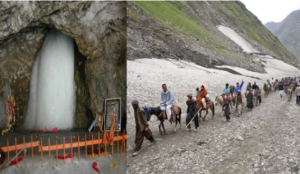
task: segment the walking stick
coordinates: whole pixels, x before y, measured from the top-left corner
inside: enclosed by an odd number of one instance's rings
[[[186,129],[188,125],[192,122],[195,117],[199,112],[202,108],[202,106],[193,117],[190,122],[186,125],[185,129]]]
[[[8,168],[10,164],[25,148],[25,144],[22,149],[17,153],[15,157],[10,160],[6,165],[6,166],[1,169],[0,170],[1,171],[5,169],[6,168]]]

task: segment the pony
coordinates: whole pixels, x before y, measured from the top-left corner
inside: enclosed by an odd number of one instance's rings
[[[208,113],[209,113],[209,108],[212,112],[212,120],[214,117],[214,113],[215,115],[214,108],[214,103],[211,101],[207,102],[206,103],[206,108],[202,108],[199,113],[200,113],[200,118],[204,119],[202,120],[205,121],[205,119]],[[205,109],[206,113],[204,117],[202,118],[201,114],[202,110],[203,112]]]
[[[293,84],[291,86],[292,91],[295,92],[296,86],[297,85]]]
[[[216,102],[215,106],[217,106],[219,103],[222,108],[223,106],[223,102],[225,98],[225,95],[220,95],[222,96],[216,96],[215,101]],[[229,98],[231,110],[233,107],[234,105],[235,107],[235,103],[236,99],[235,96],[231,95]]]
[[[224,101],[222,96],[218,96],[220,95],[216,96],[215,101],[216,102],[215,105],[216,106],[219,104],[222,108],[223,104],[223,100]],[[223,115],[223,112],[220,114]]]
[[[287,91],[288,97],[288,101],[291,101],[292,97],[292,89],[290,87]]]
[[[221,96],[216,96],[215,101],[216,102],[215,105],[216,107],[219,103],[221,107],[223,104],[223,97]]]
[[[158,119],[160,122],[159,126],[159,130],[161,135],[164,135],[166,131],[165,132],[164,122],[167,118],[166,111],[162,111],[160,108],[160,106],[156,107],[149,107],[150,109],[150,118],[153,115],[155,115]],[[180,124],[180,128],[178,129],[181,129],[181,114],[182,112],[180,107],[176,105],[175,105],[170,109],[173,110],[172,115],[175,113],[176,121],[175,127],[173,131],[176,132],[178,122]],[[161,125],[163,129],[163,131],[161,131],[161,130]]]

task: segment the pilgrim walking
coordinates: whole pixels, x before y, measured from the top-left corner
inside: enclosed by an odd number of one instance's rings
[[[134,151],[133,156],[135,156],[139,153],[145,137],[152,143],[149,145],[153,145],[155,142],[155,140],[150,129],[149,130],[149,125],[147,121],[145,116],[145,112],[143,108],[140,109],[139,107],[139,103],[137,100],[133,100],[132,102],[132,106],[134,110],[134,115],[136,126],[136,134],[135,143],[135,147]]]
[[[186,102],[187,106],[187,111],[186,124],[188,124],[191,120],[193,117],[196,112],[197,114],[198,109],[198,105],[196,100],[192,99],[192,94],[190,93],[187,95],[188,99]],[[193,121],[194,121],[195,125],[195,127],[194,131],[197,131],[197,129],[199,126],[199,124],[198,115],[196,115]],[[189,131],[191,130],[191,126],[189,124],[187,128],[188,132]]]

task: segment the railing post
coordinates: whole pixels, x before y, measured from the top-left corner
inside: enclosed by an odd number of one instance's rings
[[[100,132],[98,130],[98,155],[100,158]]]
[[[117,140],[117,153],[119,153],[119,140]],[[119,137],[119,132],[117,132],[117,137]]]
[[[56,161],[58,165],[58,155],[57,142],[57,138],[56,141]]]
[[[126,165],[127,165],[127,161],[126,150],[126,142],[124,137],[125,135],[125,130],[124,128],[123,134],[124,148],[124,152]]]
[[[51,166],[51,162],[50,151],[50,137],[48,137],[48,143],[49,157],[49,166]]]
[[[72,140],[72,134],[71,136],[71,162],[73,165],[73,153]]]
[[[120,156],[119,161],[118,174],[120,173],[120,167],[121,163],[122,151],[122,146],[123,148],[122,144],[121,147],[120,154],[121,152]]]
[[[16,158],[16,164],[18,170],[18,155],[17,142],[17,138],[15,136],[15,144]]]
[[[86,132],[85,135],[85,154],[87,160],[87,150],[86,137]]]
[[[66,166],[65,155],[65,137],[63,137],[63,147],[64,159],[64,163]]]
[[[40,145],[41,149],[41,167],[43,167],[43,150],[42,146],[43,148],[42,141],[42,137],[41,140],[41,147]]]
[[[94,159],[94,155],[93,142],[93,132],[92,134],[92,159]]]
[[[8,163],[10,161],[9,152],[9,140],[7,138],[7,142],[8,152],[7,150],[8,158]],[[10,164],[9,165],[10,167]]]
[[[80,161],[80,148],[79,144],[80,140],[79,133],[78,136],[78,161]]]
[[[24,159],[25,169],[27,169],[26,158],[26,153],[27,149],[26,151],[25,140],[25,136],[23,136],[24,152]]]
[[[34,157],[33,144],[33,138],[31,133],[31,144],[32,158],[32,167],[34,167]]]

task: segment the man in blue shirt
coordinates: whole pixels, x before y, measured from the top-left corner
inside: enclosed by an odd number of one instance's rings
[[[244,83],[243,79],[241,84],[240,86],[238,82],[235,84],[237,85],[235,89],[235,94],[237,95],[239,90],[240,90],[242,94],[242,87]]]
[[[166,112],[168,120],[171,121],[171,107],[174,105],[175,101],[174,103],[174,98],[173,93],[169,90],[167,89],[167,85],[165,84],[163,84],[162,87],[163,90],[161,94],[161,104],[164,104],[166,107]],[[175,121],[174,119],[173,121]]]

